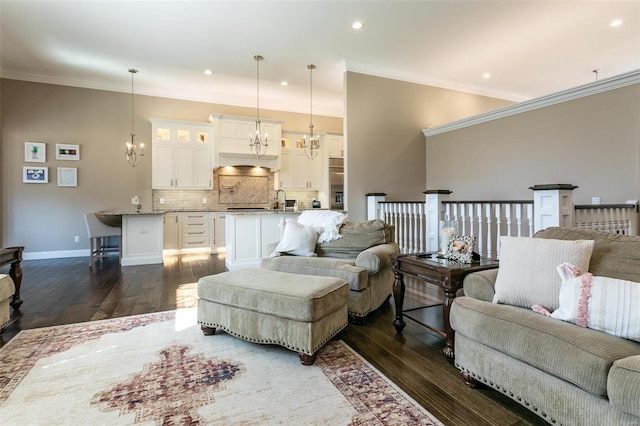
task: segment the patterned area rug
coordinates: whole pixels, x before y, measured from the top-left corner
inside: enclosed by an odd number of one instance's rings
[[[196,324],[194,308],[175,311],[23,331],[0,350],[0,424],[5,425],[262,425],[282,424],[305,425],[442,425],[437,420],[341,341],[334,340],[324,347],[312,367],[301,366],[297,354],[280,347],[249,343],[218,331],[215,336],[204,336]]]

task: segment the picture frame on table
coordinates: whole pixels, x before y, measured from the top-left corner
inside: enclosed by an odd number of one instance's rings
[[[46,143],[38,142],[25,142],[25,162],[33,162],[42,163],[46,162]]]
[[[48,183],[48,167],[23,166],[23,183],[29,183],[44,184]]]
[[[470,236],[452,235],[450,239],[448,248],[444,256],[445,258],[463,263],[471,263],[473,259],[473,251],[475,248],[476,240],[476,236]]]
[[[69,168],[57,167],[57,177],[58,187],[77,187],[77,168]]]
[[[69,144],[56,144],[56,160],[74,160],[76,161],[80,159],[80,152],[79,145]]]

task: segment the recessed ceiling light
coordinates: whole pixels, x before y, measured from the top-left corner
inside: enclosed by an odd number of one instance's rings
[[[355,30],[359,30],[363,28],[364,26],[364,24],[363,23],[359,21],[354,21],[356,22],[352,23],[351,28]]]
[[[288,86],[289,83],[286,81],[281,81],[281,86]]]
[[[204,70],[204,74],[207,75],[212,75],[213,73],[213,71],[209,69],[205,69],[207,70]]]
[[[491,77],[491,73],[487,72],[483,74],[483,78],[488,79]]]
[[[614,19],[610,24],[611,27],[617,27],[621,25],[623,21],[620,19]]]

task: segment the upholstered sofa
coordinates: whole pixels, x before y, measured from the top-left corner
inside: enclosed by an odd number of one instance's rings
[[[605,316],[604,309],[598,308],[598,315],[591,304],[600,303],[606,292],[594,293],[596,276],[626,281],[629,288],[640,282],[640,237],[627,236],[574,228],[549,228],[537,233],[533,240],[546,239],[548,243],[594,241],[588,262],[588,274],[578,275],[576,286],[583,310],[574,306],[578,319],[589,320],[587,327],[547,316],[552,310],[534,304],[533,308],[497,300],[504,284],[517,288],[522,282],[500,282],[500,275],[514,259],[503,262],[504,250],[501,254],[500,269],[471,274],[464,280],[464,296],[456,298],[451,310],[450,320],[455,333],[455,365],[460,369],[466,384],[472,387],[483,384],[498,390],[534,412],[551,424],[562,425],[640,425],[640,343],[632,338],[624,338],[592,328],[591,315]],[[618,323],[625,323],[621,316],[640,311],[640,300],[619,296],[616,307],[605,314],[619,313]],[[517,254],[524,268],[535,251]],[[561,280],[559,286],[563,292],[571,289],[572,281]],[[544,256],[553,256],[554,246],[547,246]],[[537,283],[530,287],[531,294],[538,292]],[[617,280],[597,278],[608,284]],[[561,296],[558,309],[565,303]],[[585,287],[584,276],[590,277]]]
[[[343,279],[349,283],[348,311],[350,320],[356,323],[362,322],[365,316],[379,307],[388,300],[392,292],[394,278],[390,256],[399,253],[398,245],[393,241],[393,227],[378,219],[360,222],[346,222],[338,226],[341,238],[332,241],[315,244],[314,252],[307,255],[292,255],[285,253],[271,258],[272,253],[278,246],[278,242],[269,245],[266,250],[267,256],[261,260],[260,268],[268,270],[299,274],[334,277]]]

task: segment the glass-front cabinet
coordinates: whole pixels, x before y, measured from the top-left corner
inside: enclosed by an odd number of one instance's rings
[[[152,177],[153,189],[212,189],[213,175],[213,150],[212,145],[213,128],[210,123],[193,122],[150,118],[152,125]]]
[[[288,133],[283,132],[283,136],[281,142],[281,152],[282,158],[281,169],[276,184],[279,189],[297,189],[322,190],[322,179],[323,161],[322,144],[317,156],[313,159],[309,159],[306,155],[304,149],[304,134]]]

